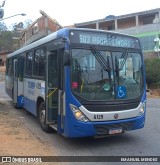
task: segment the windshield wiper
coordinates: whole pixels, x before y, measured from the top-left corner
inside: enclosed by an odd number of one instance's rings
[[[117,78],[117,82],[119,85],[119,78],[120,74],[119,76],[119,70],[120,72],[123,68],[126,62],[128,55],[128,51],[129,53],[128,48],[126,51],[122,53],[121,57],[120,57],[118,60],[116,56],[115,59],[115,70]],[[120,63],[119,60],[119,59],[121,59]]]
[[[101,66],[102,66],[103,70],[108,71],[112,70],[111,69],[109,65],[100,52],[93,46],[91,46],[91,51]]]
[[[122,59],[120,63],[119,71],[120,70],[122,70],[126,62],[126,60],[128,56],[128,48],[125,53],[124,51],[120,59]]]

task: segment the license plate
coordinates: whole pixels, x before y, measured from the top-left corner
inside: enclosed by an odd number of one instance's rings
[[[114,128],[116,129],[111,129],[109,130],[109,134],[113,134],[112,135],[114,134],[118,134],[122,133],[123,129],[122,131],[122,128]]]

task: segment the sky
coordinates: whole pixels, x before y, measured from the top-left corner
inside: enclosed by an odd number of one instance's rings
[[[6,2],[4,8],[4,18],[23,13],[27,14],[25,15],[27,16],[22,16],[20,15],[4,20],[4,23],[8,26],[15,23],[23,22],[28,19],[30,19],[34,21],[41,16],[40,12],[39,11],[41,10],[48,14],[49,16],[58,21],[60,25],[65,26],[72,25],[76,23],[80,23],[100,19],[102,19],[109,15],[114,15],[116,16],[149,10],[153,9],[160,8],[160,5],[159,0],[78,0],[43,0],[6,0]],[[1,3],[4,0],[0,0]]]

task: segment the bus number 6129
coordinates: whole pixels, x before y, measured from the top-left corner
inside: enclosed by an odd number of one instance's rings
[[[94,119],[103,119],[103,115],[94,115]]]

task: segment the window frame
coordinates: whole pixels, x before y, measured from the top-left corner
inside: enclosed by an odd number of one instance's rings
[[[26,56],[25,61],[25,76],[30,77],[32,77],[33,68],[33,51],[31,50],[27,52],[26,53],[25,58]],[[30,67],[27,67],[27,62],[29,61],[28,58],[28,54],[31,53],[32,53],[32,55],[31,66]],[[28,68],[32,67],[31,68],[30,70],[31,70],[29,74],[28,73]]]
[[[33,55],[33,64],[32,62],[33,68],[32,73],[33,77],[45,78],[46,72],[46,48],[44,45],[43,47],[39,47],[35,49],[34,48]],[[37,62],[38,66],[37,73],[35,73],[35,69],[36,65],[35,66],[36,62],[35,64],[35,58],[36,54],[34,53],[38,50],[43,50],[44,52],[43,58],[44,62],[43,62],[43,66],[44,72],[43,70],[43,75],[40,75],[41,71],[40,72],[40,67],[42,64],[40,64],[39,59],[41,57],[38,57],[38,64]]]
[[[11,76],[13,76],[13,58],[9,58],[7,59],[6,68],[7,68],[6,71],[6,75]],[[11,66],[8,65],[12,64],[11,65]],[[11,61],[11,62],[10,63],[10,61]],[[9,69],[9,67],[10,67],[10,68]]]

